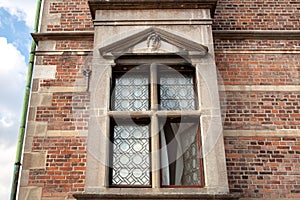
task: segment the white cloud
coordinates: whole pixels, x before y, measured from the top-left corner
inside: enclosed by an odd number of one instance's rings
[[[0,143],[0,151],[1,155],[0,164],[1,178],[0,187],[0,191],[1,199],[9,199],[10,194],[10,190],[12,181],[12,177],[11,176],[13,173],[14,164],[15,154],[15,145],[11,146],[9,146]]]
[[[23,100],[24,93],[24,89],[26,73],[26,65],[24,56],[21,54],[13,44],[8,43],[6,38],[0,36],[0,53],[1,57],[0,74],[0,92],[1,90],[0,106],[0,171],[3,172],[1,176],[0,187],[0,193],[1,199],[9,199],[10,190],[12,177],[12,173],[14,160],[14,156],[16,151],[15,144],[17,139],[19,123],[20,113]]]
[[[8,11],[11,15],[17,16],[19,20],[21,20],[25,21],[28,27],[32,28],[33,26],[35,15],[36,4],[36,0],[0,0],[0,7],[2,7]]]
[[[6,38],[0,37],[0,54],[2,58],[0,68],[0,88],[1,92],[0,105],[0,140],[3,138],[11,140],[16,134],[10,132],[17,128],[20,116],[20,112],[24,93],[24,89],[26,73],[26,65],[24,56],[21,54],[13,44],[8,43]],[[6,132],[9,131],[9,133]]]

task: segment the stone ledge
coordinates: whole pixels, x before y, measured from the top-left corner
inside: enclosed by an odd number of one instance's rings
[[[260,39],[279,40],[296,40],[300,39],[300,31],[298,30],[213,30],[213,35],[215,39],[235,40],[256,39]]]
[[[62,32],[52,31],[50,32],[45,32],[35,33],[31,33],[31,35],[36,43],[37,43],[42,40],[90,40],[94,38],[94,31],[64,31]]]
[[[171,199],[172,200],[196,200],[194,199],[201,200],[217,199],[222,200],[238,200],[240,195],[236,194],[165,194],[161,193],[155,194],[156,193],[148,194],[139,194],[138,192],[135,194],[123,194],[117,193],[107,194],[109,193],[101,194],[74,194],[73,196],[78,200],[112,200],[116,199],[121,200],[135,199],[152,200],[154,199],[159,200]]]

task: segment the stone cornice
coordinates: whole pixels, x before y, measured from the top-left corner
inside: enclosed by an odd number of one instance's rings
[[[60,32],[51,32],[35,33],[31,33],[32,36],[35,42],[38,42],[44,40],[64,40],[68,39],[77,40],[82,40],[93,39],[94,37],[94,31],[62,31]]]
[[[299,40],[300,38],[300,31],[298,30],[213,30],[213,34],[214,38],[219,39],[237,40],[252,39],[260,39],[279,40]]]
[[[213,33],[214,39],[240,40],[247,39],[254,39],[283,40],[300,40],[300,31],[296,30],[278,30],[274,31],[256,30],[234,30],[236,31],[229,30],[223,31],[217,30],[213,30]],[[78,40],[93,39],[94,37],[94,31],[64,31],[60,32],[51,32],[37,33],[33,33],[31,34],[36,43],[37,42],[43,40],[63,40],[67,39]]]
[[[88,2],[93,19],[95,18],[95,14],[96,10],[122,10],[127,9],[127,10],[150,9],[198,9],[196,8],[203,9],[210,9],[211,11],[211,15],[213,16],[217,2],[217,0],[159,0],[161,1],[155,0],[108,0],[110,1],[104,0],[89,0]]]

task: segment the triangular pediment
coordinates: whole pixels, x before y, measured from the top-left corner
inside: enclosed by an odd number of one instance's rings
[[[110,56],[117,57],[121,55],[130,54],[161,54],[170,53],[190,55],[199,55],[203,56],[207,54],[208,48],[203,45],[187,39],[183,37],[158,28],[149,28],[114,42],[103,47],[99,49],[100,54],[104,57],[108,57]]]

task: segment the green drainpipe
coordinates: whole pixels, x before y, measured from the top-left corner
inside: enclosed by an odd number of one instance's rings
[[[34,62],[34,57],[35,59],[34,53],[36,49],[36,44],[34,40],[32,40],[31,50],[30,53],[28,67],[26,82],[24,99],[22,111],[20,124],[18,138],[17,148],[15,162],[14,167],[13,180],[11,189],[11,193],[10,200],[15,200],[17,195],[18,187],[19,176],[21,163],[21,159],[22,155],[25,130],[27,118],[28,109],[31,86],[33,70]],[[34,28],[33,32],[36,33],[38,32],[39,23],[39,19],[41,7],[41,1],[43,0],[37,0],[36,11],[35,19]]]

